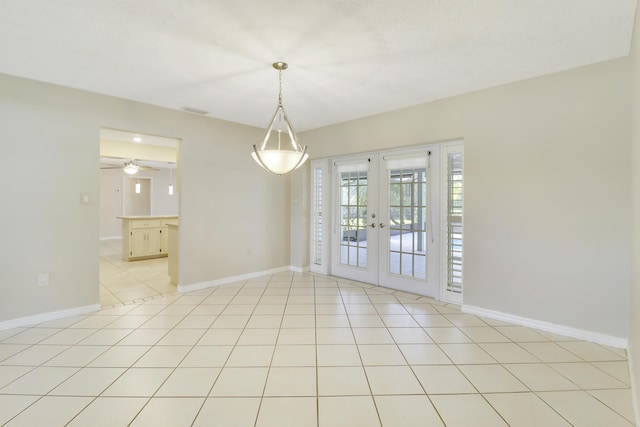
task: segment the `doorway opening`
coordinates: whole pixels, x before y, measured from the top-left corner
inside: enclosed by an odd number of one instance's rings
[[[123,304],[151,298],[176,292],[177,280],[169,274],[168,230],[169,224],[177,226],[179,215],[179,139],[103,128],[100,133],[100,300],[103,307]],[[129,227],[140,228],[145,236],[157,236],[153,242],[159,250],[142,252],[131,249],[140,247],[140,234]],[[136,219],[155,221],[137,224]],[[158,222],[154,230],[148,227]],[[126,165],[131,170],[125,171]]]

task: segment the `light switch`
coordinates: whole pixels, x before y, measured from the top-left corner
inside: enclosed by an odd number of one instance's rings
[[[81,205],[85,205],[85,206],[90,204],[90,198],[89,193],[84,192],[82,193],[81,194]]]

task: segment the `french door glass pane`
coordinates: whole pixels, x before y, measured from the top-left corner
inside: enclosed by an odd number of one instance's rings
[[[426,168],[413,168],[393,169],[388,171],[389,229],[389,273],[422,279],[426,278],[426,249],[427,205],[427,195]]]
[[[366,268],[367,264],[367,207],[368,201],[367,172],[341,172],[339,177],[340,181],[340,234],[342,237],[340,243],[340,263],[344,265]]]

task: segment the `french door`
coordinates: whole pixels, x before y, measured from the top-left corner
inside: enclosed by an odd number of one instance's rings
[[[330,273],[337,276],[455,302],[461,302],[462,278],[462,144],[449,144],[444,146],[436,145],[415,149],[371,154],[364,156],[335,159],[330,164],[332,188],[331,257]]]

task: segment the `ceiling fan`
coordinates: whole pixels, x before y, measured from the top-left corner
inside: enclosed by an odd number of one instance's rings
[[[148,170],[159,171],[160,169],[148,166],[140,165],[137,161],[137,159],[133,159],[129,161],[125,161],[122,165],[111,164],[107,164],[101,165],[100,169],[121,169],[129,175],[133,175],[137,174],[141,170]],[[120,158],[111,158],[117,160],[125,160]]]

